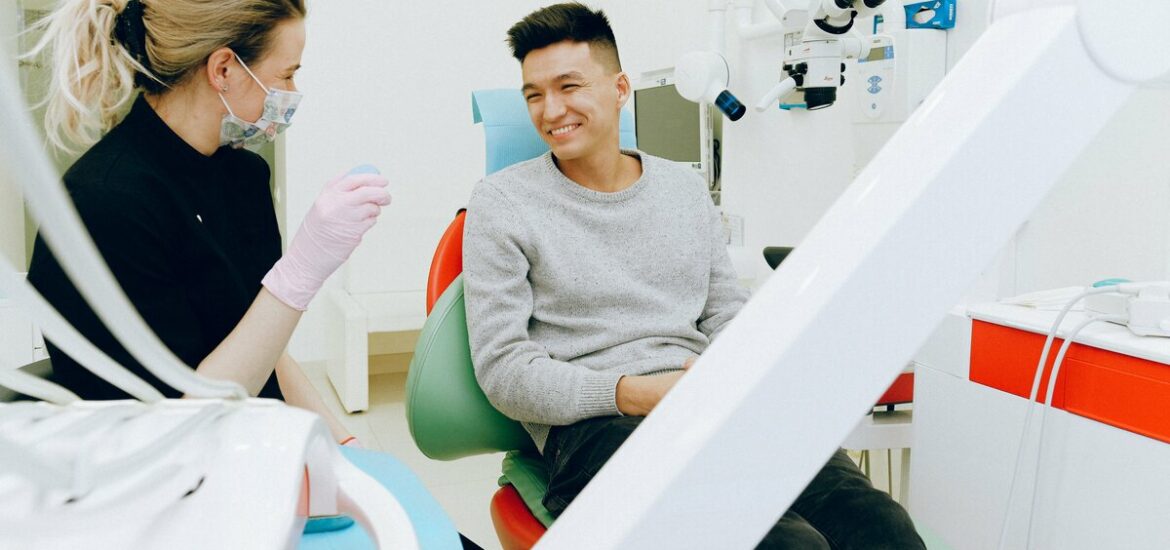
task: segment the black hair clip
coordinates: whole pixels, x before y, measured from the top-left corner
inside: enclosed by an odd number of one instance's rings
[[[146,54],[146,30],[144,20],[145,5],[139,0],[130,0],[116,17],[114,31],[115,37],[137,61],[145,67],[149,68],[149,60]]]

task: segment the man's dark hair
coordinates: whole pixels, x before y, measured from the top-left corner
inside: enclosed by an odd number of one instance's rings
[[[566,40],[579,43],[588,43],[594,56],[604,65],[613,72],[620,72],[621,68],[616,41],[611,26],[603,11],[599,10],[595,11],[577,2],[551,5],[533,12],[509,29],[507,41],[513,52],[514,57],[522,63],[531,51],[543,48]]]

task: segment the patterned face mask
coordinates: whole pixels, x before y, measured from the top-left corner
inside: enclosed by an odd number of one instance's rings
[[[255,148],[275,139],[276,135],[284,131],[291,123],[291,119],[303,95],[302,93],[267,88],[259,81],[242,60],[236,57],[240,64],[266,93],[262,114],[256,122],[249,122],[236,116],[222,94],[218,94],[228,111],[221,120],[220,145],[229,145],[233,148]]]

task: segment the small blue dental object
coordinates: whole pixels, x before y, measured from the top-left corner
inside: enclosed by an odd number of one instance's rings
[[[370,164],[362,164],[351,169],[346,175],[367,174],[380,174],[380,171],[374,166]]]
[[[303,533],[316,533],[334,531],[347,528],[356,523],[351,517],[343,515],[335,515],[333,516],[326,516],[309,518],[305,525]]]

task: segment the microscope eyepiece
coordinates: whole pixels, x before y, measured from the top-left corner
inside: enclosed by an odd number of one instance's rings
[[[746,108],[737,98],[728,91],[724,89],[717,97],[714,103],[718,109],[722,112],[732,121],[737,121],[745,114]]]

